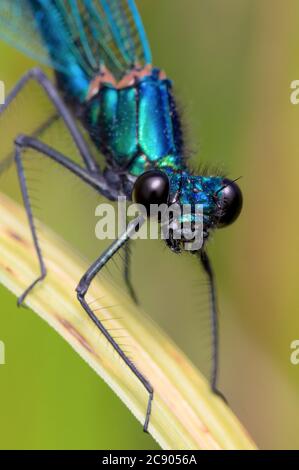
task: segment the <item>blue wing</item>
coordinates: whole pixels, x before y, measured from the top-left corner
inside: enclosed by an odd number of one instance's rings
[[[0,38],[42,63],[51,66],[59,72],[66,74],[80,73],[90,80],[98,72],[100,64],[104,63],[117,78],[121,78],[135,63],[142,65],[151,63],[151,52],[139,13],[133,0],[0,0]]]

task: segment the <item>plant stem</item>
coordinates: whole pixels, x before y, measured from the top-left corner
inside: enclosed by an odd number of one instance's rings
[[[154,398],[149,431],[163,449],[254,449],[255,445],[230,409],[222,400],[211,393],[208,383],[172,341],[138,308],[126,297],[109,285],[100,277],[93,282],[88,300],[97,314],[114,336],[123,336],[128,352],[136,365],[150,381],[154,388]],[[123,363],[104,337],[95,327],[79,304],[75,294],[75,288],[84,271],[82,259],[46,227],[42,226],[41,237],[48,273],[46,280],[35,288],[27,299],[27,304],[31,308],[60,334],[113,390],[121,399],[141,423],[143,423],[148,395],[138,380]],[[0,195],[0,282],[15,294],[20,295],[38,273],[38,266],[24,210],[5,196]]]

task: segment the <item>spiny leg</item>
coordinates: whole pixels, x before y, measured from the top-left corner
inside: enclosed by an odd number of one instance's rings
[[[112,198],[116,195],[111,193],[106,183],[102,185],[102,180],[96,175],[90,173],[85,169],[76,164],[71,160],[47,145],[29,136],[20,135],[15,142],[15,158],[20,185],[25,208],[28,218],[29,223],[34,245],[38,259],[40,268],[40,274],[30,285],[18,299],[18,305],[22,304],[28,294],[38,282],[45,278],[46,274],[46,269],[41,250],[34,221],[26,180],[22,159],[22,152],[26,149],[30,148],[37,151],[43,156],[53,160],[76,175],[99,192]]]
[[[15,86],[7,98],[4,104],[0,106],[0,116],[21,91],[29,81],[35,80],[42,88],[45,92],[49,99],[56,109],[58,114],[64,121],[84,162],[87,169],[91,172],[100,173],[99,168],[91,154],[85,141],[79,130],[75,120],[64,103],[56,88],[40,68],[33,68],[24,75]]]
[[[206,251],[203,248],[200,252],[200,260],[203,268],[207,276],[208,276],[210,292],[211,310],[210,314],[211,316],[211,323],[212,345],[212,368],[210,382],[211,388],[213,392],[219,396],[226,402],[227,401],[223,394],[219,391],[217,387],[219,364],[219,342],[218,313],[217,304],[216,289],[214,275],[210,261]]]
[[[122,246],[126,244],[134,232],[139,229],[144,220],[142,216],[138,217],[129,224],[127,229],[120,238],[114,241],[90,267],[81,279],[76,289],[78,300],[90,318],[104,335],[111,345],[130,369],[143,385],[149,394],[149,398],[147,407],[146,416],[143,429],[146,433],[148,429],[154,390],[152,386],[149,382],[137,368],[124,352],[99,319],[94,313],[86,301],[85,298],[87,292],[93,279]]]
[[[139,301],[132,283],[131,278],[131,259],[132,255],[131,250],[131,240],[128,240],[126,244],[124,246],[125,259],[124,260],[124,272],[123,272],[125,283],[128,289],[130,295],[133,301],[138,305]]]
[[[38,239],[33,217],[29,196],[26,183],[25,175],[21,158],[21,147],[16,144],[15,159],[20,185],[24,204],[27,215],[30,228],[33,240],[34,245],[38,259],[40,268],[40,275],[29,285],[18,299],[18,305],[22,304],[26,296],[37,283],[45,278],[47,273],[41,250]]]

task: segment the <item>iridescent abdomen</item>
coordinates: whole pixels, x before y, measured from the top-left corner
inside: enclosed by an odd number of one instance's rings
[[[152,167],[170,166],[174,168],[183,168],[183,155],[181,128],[172,93],[170,81],[165,78],[161,78],[161,72],[154,68],[150,73],[138,79],[134,78],[133,83],[128,86],[115,85],[108,82],[100,83],[99,89],[90,100],[88,104],[88,122],[93,128],[92,136],[98,146],[109,161],[126,170],[132,175],[137,176]]]

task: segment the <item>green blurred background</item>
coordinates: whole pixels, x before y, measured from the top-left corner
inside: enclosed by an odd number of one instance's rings
[[[192,154],[190,161],[195,168],[201,161],[224,168],[230,177],[242,176],[240,182],[244,195],[244,209],[239,221],[228,229],[215,234],[210,249],[217,277],[221,315],[221,369],[220,386],[232,408],[261,448],[299,448],[299,367],[290,363],[290,342],[299,338],[299,258],[297,245],[298,235],[299,162],[298,153],[299,108],[290,103],[290,82],[299,78],[299,4],[297,0],[139,0],[138,4],[151,43],[155,66],[162,67],[173,80],[183,115]],[[6,364],[0,366],[0,448],[48,448],[153,449],[158,447],[150,436],[144,435],[141,426],[119,400],[58,335],[28,309],[16,309],[16,299],[0,286],[0,338],[6,345]],[[190,257],[175,257],[161,248],[159,243],[149,242],[135,248],[133,275],[139,295],[146,311],[167,330],[191,359],[197,364],[201,333],[197,328],[197,266]],[[0,43],[0,76],[9,90],[19,77],[34,63],[13,49]],[[33,115],[38,117],[42,101],[37,96],[28,106],[20,99],[9,115],[11,135],[20,124],[20,108],[27,127]],[[16,181],[4,175],[0,181],[0,186],[14,194]],[[1,153],[6,154],[8,144],[1,135]]]

